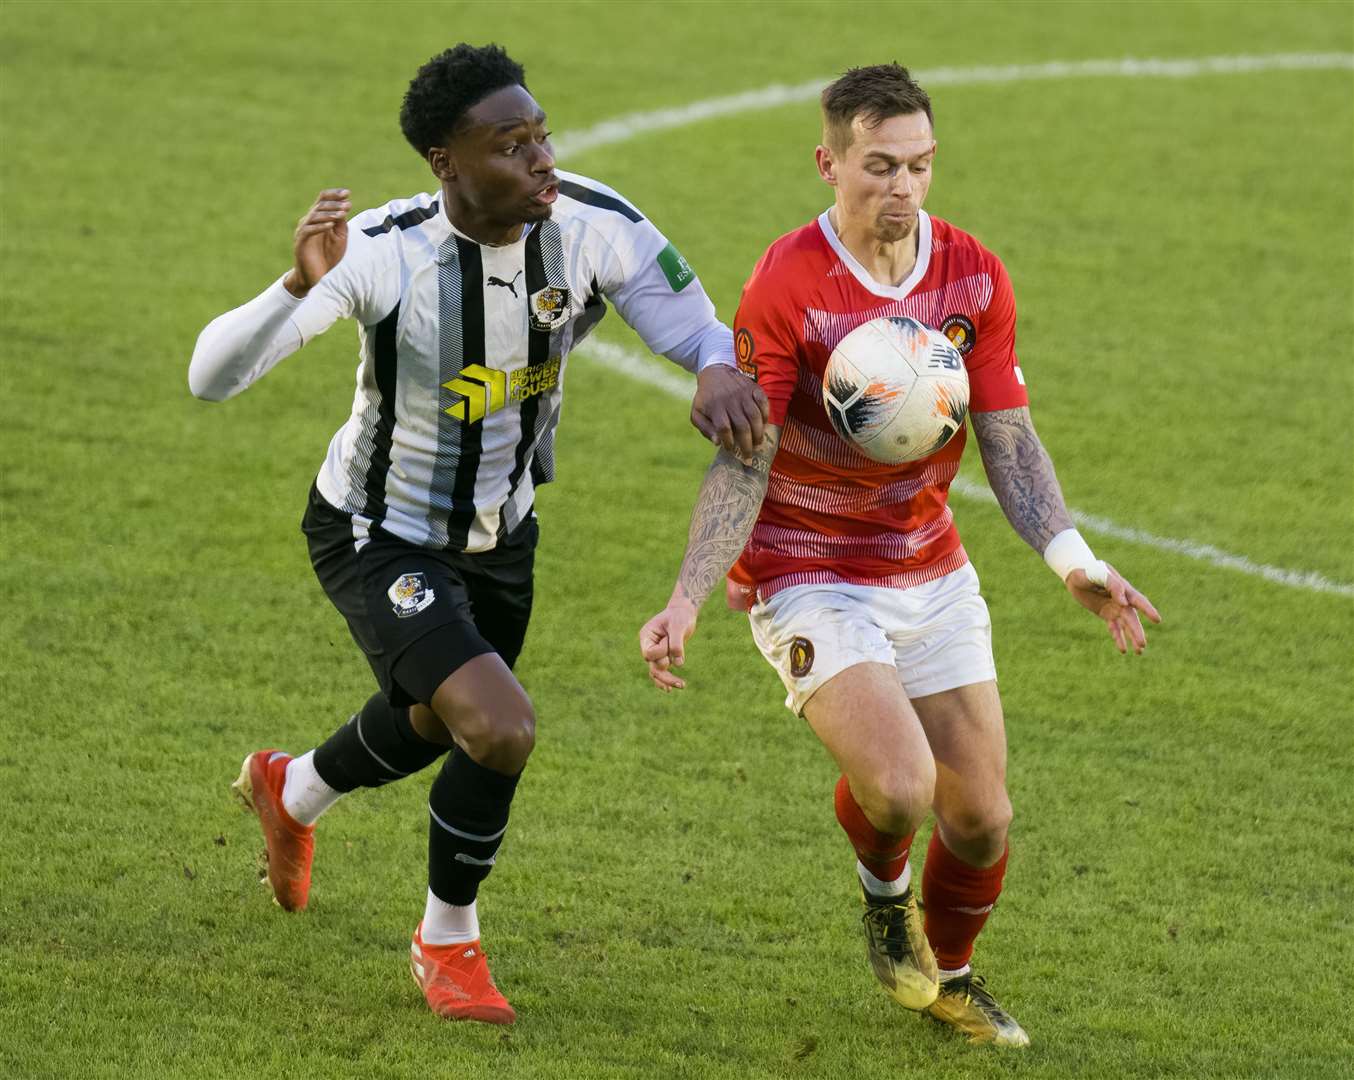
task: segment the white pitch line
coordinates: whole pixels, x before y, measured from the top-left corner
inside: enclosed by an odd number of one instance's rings
[[[1354,598],[1354,585],[1334,581],[1316,572],[1298,571],[1263,564],[1198,541],[1160,536],[1069,507],[1069,513],[1079,527],[1118,540],[1183,555],[1191,559],[1264,579],[1288,587]],[[694,377],[670,366],[662,366],[626,348],[604,341],[590,339],[580,346],[580,353],[611,370],[654,387],[676,398],[689,402],[694,391]],[[964,499],[996,504],[996,495],[986,486],[957,476],[951,485],[950,491]]]
[[[583,354],[591,357],[612,370],[657,388],[673,396],[690,402],[695,390],[695,377],[666,361],[658,363],[624,347],[590,337],[580,348]]]
[[[1125,58],[1116,60],[1058,61],[1036,64],[919,70],[913,73],[918,82],[927,87],[976,85],[1085,78],[1186,78],[1211,75],[1244,74],[1274,70],[1354,70],[1354,53],[1298,53],[1170,59],[1150,58]],[[557,157],[572,156],[594,148],[623,142],[639,135],[682,127],[714,118],[815,100],[832,77],[827,76],[792,85],[776,84],[758,89],[667,108],[625,114],[578,131],[562,133],[552,140]]]

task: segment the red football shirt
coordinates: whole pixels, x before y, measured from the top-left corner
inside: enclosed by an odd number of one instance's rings
[[[904,465],[886,465],[864,457],[834,431],[822,403],[822,378],[831,352],[845,335],[866,321],[885,316],[907,316],[946,333],[962,354],[970,380],[970,411],[990,411],[1025,406],[1028,401],[1015,350],[1015,303],[1009,279],[1000,261],[973,237],[942,220],[920,213],[917,266],[896,288],[875,282],[835,235],[826,212],[815,221],[775,241],[762,257],[745,287],[735,321],[739,367],[755,377],[770,401],[771,422],[783,428],[765,499],[747,546],[729,577],[745,594],[755,587],[762,600],[791,585],[841,582],[907,588],[947,574],[968,562],[946,500],[967,439],[963,428],[935,455]]]

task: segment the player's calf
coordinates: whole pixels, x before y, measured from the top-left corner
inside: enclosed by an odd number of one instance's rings
[[[447,905],[466,906],[474,903],[480,883],[491,871],[507,828],[510,808],[521,774],[505,775],[474,761],[466,751],[458,747],[446,760],[429,793],[429,882],[432,893]],[[431,902],[425,922],[425,939],[442,944],[441,913]]]
[[[346,793],[358,788],[377,787],[413,774],[432,764],[449,749],[448,744],[430,741],[418,732],[411,721],[410,708],[395,707],[383,693],[376,693],[361,709],[314,751],[314,767],[319,777],[337,793]]]
[[[983,867],[969,864],[950,850],[938,829],[933,833],[928,849],[923,875],[923,900],[926,910],[925,931],[936,954],[943,975],[961,974],[966,969],[973,952],[974,942],[987,921],[1001,893],[1007,864],[1006,852],[992,865]]]

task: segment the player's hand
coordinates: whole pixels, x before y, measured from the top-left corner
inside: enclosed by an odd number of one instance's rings
[[[284,280],[284,285],[294,296],[303,297],[341,260],[346,250],[348,235],[347,216],[351,208],[348,189],[327,189],[320,192],[313,206],[299,221],[294,234],[294,266]]]
[[[751,464],[754,450],[761,446],[769,416],[769,406],[766,396],[756,382],[731,365],[711,364],[699,374],[691,412],[691,423],[709,440],[740,459],[745,464]]]
[[[640,631],[641,652],[648,665],[649,675],[657,687],[665,692],[684,689],[684,681],[671,672],[671,668],[684,665],[684,646],[696,628],[698,613],[696,606],[688,599],[672,599],[665,610],[648,621]]]
[[[1121,654],[1126,654],[1130,645],[1135,654],[1142,654],[1146,644],[1146,636],[1139,615],[1139,611],[1154,623],[1161,623],[1160,615],[1147,597],[1138,591],[1112,567],[1108,567],[1109,572],[1105,586],[1092,583],[1083,569],[1076,569],[1069,574],[1065,582],[1069,591],[1079,603],[1105,621],[1109,632]]]

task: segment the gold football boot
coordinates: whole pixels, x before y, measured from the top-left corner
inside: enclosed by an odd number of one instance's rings
[[[863,919],[869,961],[876,977],[892,997],[909,1010],[923,1010],[936,1001],[939,990],[937,963],[925,935],[917,902],[910,888],[899,897],[882,900],[867,893],[861,888],[866,909]]]
[[[1029,1046],[1029,1037],[1014,1018],[1001,1008],[987,989],[983,978],[969,973],[940,982],[938,998],[925,1010],[928,1015],[966,1034],[970,1043],[1012,1047]]]

